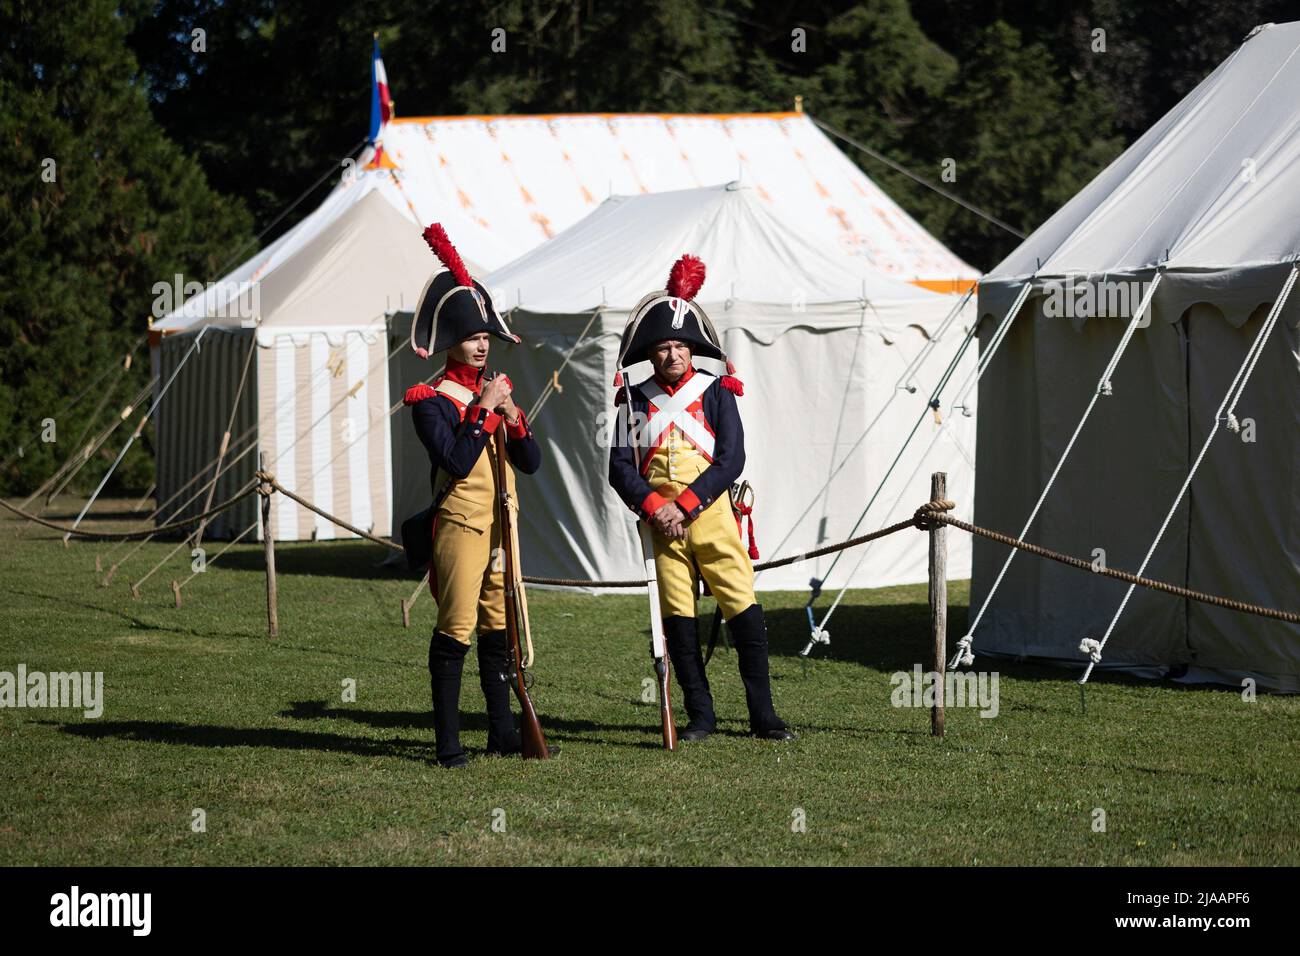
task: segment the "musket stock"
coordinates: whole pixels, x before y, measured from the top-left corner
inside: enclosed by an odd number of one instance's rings
[[[506,473],[506,445],[505,430],[503,425],[494,434],[496,457],[494,474],[498,496],[506,618],[507,645],[510,671],[509,678],[520,705],[522,755],[524,759],[549,759],[550,752],[537,715],[526,685],[519,633],[520,602],[517,589],[523,586],[516,569],[518,557],[515,553],[514,517],[512,513]]]
[[[677,736],[671,707],[670,692],[670,660],[663,628],[651,532],[643,522],[638,522],[638,528],[643,550],[643,555],[650,609],[652,636],[651,652],[654,664],[661,715],[663,746],[669,750],[676,750]]]

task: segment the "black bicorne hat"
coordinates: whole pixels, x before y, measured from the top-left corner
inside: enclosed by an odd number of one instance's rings
[[[424,230],[423,236],[444,267],[428,280],[419,299],[412,324],[410,341],[413,350],[422,358],[438,353],[479,332],[488,332],[507,342],[518,343],[520,338],[512,333],[495,309],[487,289],[471,276],[441,225],[436,223]]]
[[[666,289],[649,294],[634,308],[625,327],[618,360],[619,369],[647,359],[651,346],[666,340],[679,340],[690,345],[693,355],[726,363],[726,359],[716,332],[704,311],[693,299],[703,283],[706,273],[704,262],[693,256],[684,255],[673,266]]]

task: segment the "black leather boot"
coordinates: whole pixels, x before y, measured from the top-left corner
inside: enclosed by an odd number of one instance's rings
[[[506,630],[479,633],[477,649],[480,685],[485,699],[488,718],[488,737],[487,750],[489,754],[506,755],[519,754],[522,750],[521,740],[511,708],[510,665]]]
[[[715,730],[716,722],[712,699],[702,655],[700,651],[696,618],[671,615],[663,620],[664,633],[672,666],[682,692],[689,721],[687,726],[679,735],[680,740],[703,740]]]
[[[435,631],[430,642],[428,665],[430,674],[437,761],[443,767],[460,767],[466,764],[467,760],[459,738],[459,697],[464,659],[469,647],[443,633]]]
[[[794,736],[775,712],[771,696],[768,654],[768,640],[762,606],[756,603],[727,622],[737,656],[741,678],[745,689],[751,729],[754,735],[765,739],[790,740]]]

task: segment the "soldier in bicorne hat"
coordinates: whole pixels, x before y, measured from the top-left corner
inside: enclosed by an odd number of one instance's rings
[[[429,562],[430,589],[438,605],[438,620],[428,649],[437,758],[443,766],[463,766],[467,761],[460,743],[458,704],[463,664],[473,630],[478,632],[477,657],[488,717],[488,753],[517,754],[522,747],[511,709],[503,575],[500,561],[501,532],[496,505],[494,432],[503,427],[507,434],[507,485],[514,498],[514,466],[527,475],[538,471],[541,451],[521,410],[514,403],[511,383],[505,375],[485,375],[491,338],[519,342],[496,311],[487,289],[470,275],[442,227],[434,223],[423,234],[444,267],[429,279],[419,299],[411,329],[411,346],[422,359],[446,351],[446,365],[430,385],[416,385],[405,393],[417,433],[432,462],[433,509],[403,524],[403,542],[413,563]]]
[[[615,383],[619,413],[609,458],[609,481],[622,500],[652,530],[653,560],[667,652],[685,699],[689,723],[678,739],[700,741],[715,730],[715,714],[696,627],[697,580],[701,575],[720,606],[735,648],[746,696],[751,732],[764,739],[787,740],[794,736],[774,711],[770,688],[767,634],[762,606],[755,601],[752,559],[744,546],[729,497],[745,463],[744,435],[735,397],[744,391],[705,312],[693,299],[705,279],[705,265],[688,254],[673,266],[666,289],[648,294],[633,311],[623,335]]]

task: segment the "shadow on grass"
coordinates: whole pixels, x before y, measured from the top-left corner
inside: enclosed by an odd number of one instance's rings
[[[123,721],[55,725],[66,734],[90,740],[117,739],[168,745],[218,748],[249,747],[345,753],[367,758],[390,757],[435,765],[431,713],[423,711],[384,711],[329,709],[323,701],[298,701],[278,716],[305,720],[342,719],[377,728],[422,731],[418,739],[401,737],[386,740],[328,732],[288,729],[187,724],[170,721]],[[552,742],[581,742],[642,749],[659,749],[658,727],[647,724],[611,724],[543,716],[543,729]],[[461,730],[487,732],[486,715],[479,713],[461,712]],[[609,740],[609,733],[638,733],[650,738],[652,731],[655,738],[638,741]]]
[[[648,718],[645,722],[629,723],[613,723],[557,717],[543,711],[540,715],[543,731],[549,739],[651,749],[660,749],[658,713],[647,708]],[[306,720],[339,719],[384,729],[424,729],[432,733],[431,711],[385,711],[354,708],[332,708],[324,700],[292,701],[288,709],[280,712],[277,717]],[[461,710],[461,730],[487,731],[486,713]],[[610,740],[608,734],[653,734],[654,741],[626,742]],[[745,732],[720,726],[715,734],[725,737],[748,737]]]
[[[407,579],[418,582],[423,573],[408,573],[404,558],[397,562],[385,563],[388,558],[396,553],[368,541],[347,540],[322,542],[278,543],[275,550],[276,568],[279,574],[390,580]],[[233,548],[222,557],[222,563],[231,568],[260,572],[265,571],[264,549],[259,545]]]
[[[129,507],[109,509],[92,508],[85,520],[87,525],[91,525],[102,520],[108,522],[125,521],[141,527],[148,522],[153,511],[152,503],[147,503],[139,511]],[[46,520],[63,524],[72,524],[77,518],[84,501],[74,503],[70,502],[66,503],[57,498],[55,504],[39,516]],[[37,513],[37,502],[28,508],[30,513]],[[18,522],[26,519],[16,518]]]
[[[379,740],[332,733],[266,728],[244,728],[207,725],[193,725],[162,721],[119,721],[59,725],[65,733],[93,740],[112,738],[162,744],[219,748],[240,746],[347,753],[367,757],[395,757],[435,764],[432,734],[424,740]]]
[[[829,625],[833,642],[829,647],[819,646],[812,651],[811,662],[826,660],[848,661],[885,673],[911,670],[918,662],[927,670],[931,669],[930,621],[928,604],[861,605],[845,603],[838,608]],[[1086,662],[1028,660],[980,654],[977,643],[974,670],[996,670],[1003,676],[1029,681],[1055,683],[1063,686],[1078,681]],[[809,627],[804,608],[774,608],[766,611],[771,655],[798,659],[808,639]],[[1231,690],[1238,693],[1241,687],[1228,684],[1187,684],[1176,681],[1180,668],[1173,666],[1165,677],[1157,679],[1114,671],[1096,671],[1089,684],[1110,684],[1149,688],[1156,687],[1186,692]],[[970,609],[965,603],[948,605],[948,655],[953,653],[958,637],[965,633]],[[813,609],[819,623],[825,612],[824,605]]]
[[[846,602],[838,607],[828,626],[832,642],[829,646],[816,646],[812,653],[812,660],[834,659],[889,671],[910,670],[918,661],[928,667],[931,651],[929,606],[925,603],[881,605],[860,605]],[[770,652],[773,656],[797,657],[809,640],[809,626],[805,608],[765,608],[769,634]],[[968,613],[967,605],[950,605],[948,621],[950,643],[964,631]],[[823,602],[814,607],[815,618],[820,622],[830,604]]]

